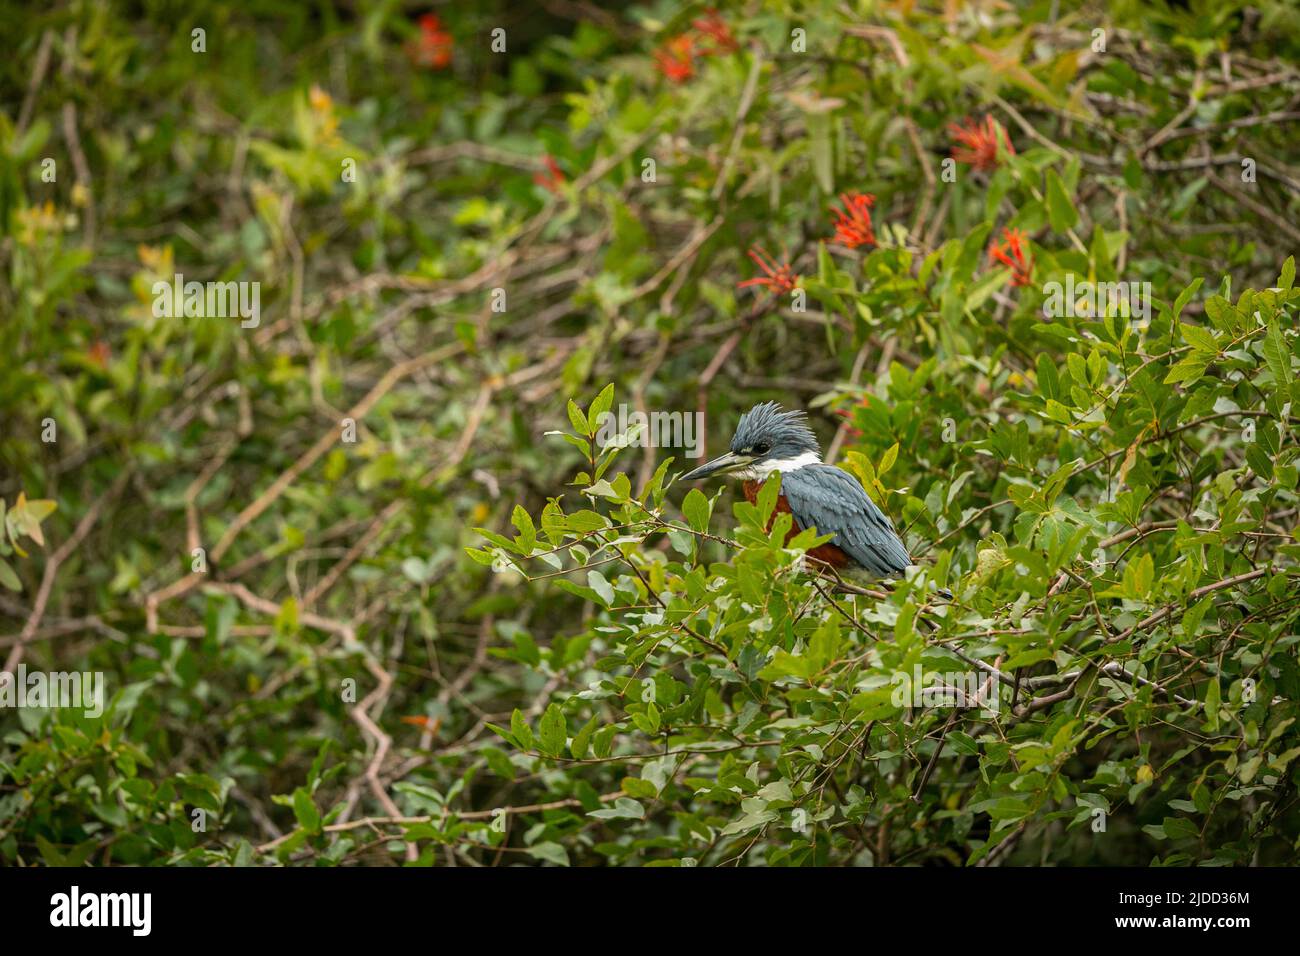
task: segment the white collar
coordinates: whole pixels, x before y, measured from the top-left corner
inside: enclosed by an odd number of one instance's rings
[[[753,464],[736,472],[737,476],[747,480],[765,481],[773,472],[787,473],[803,467],[821,462],[820,455],[812,450],[788,459],[775,459]]]

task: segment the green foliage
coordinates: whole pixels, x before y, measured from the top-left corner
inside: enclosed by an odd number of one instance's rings
[[[1140,333],[1124,322],[1082,321],[1074,328],[1089,357],[1071,351],[1062,369],[1040,355],[1036,379],[971,409],[983,428],[947,446],[934,435],[943,395],[909,391],[911,375],[896,365],[888,404],[909,412],[889,418],[885,441],[930,432],[897,488],[902,513],[922,516],[927,565],[886,596],[835,595],[797,560],[820,539],[810,529],[786,541],[789,515],[770,523],[779,477],[769,480],[755,504],[734,504],[735,527],[715,527],[709,498],[691,488],[676,518],[661,468],[635,498],[624,473],[595,486],[582,474],[574,482],[606,519],[595,529],[589,509],[575,522],[555,498],[541,512],[542,535],[496,540],[486,551],[507,576],[542,579],[597,606],[583,636],[599,655],[591,668],[571,667],[573,692],[543,716],[538,744],[520,713],[506,737],[530,761],[588,768],[592,790],[611,787],[617,808],[588,811],[618,835],[593,849],[613,862],[662,857],[714,862],[761,849],[769,864],[873,859],[878,853],[947,860],[958,846],[976,863],[1023,827],[1064,824],[1055,852],[1062,861],[1117,859],[1139,830],[1163,845],[1155,851],[1164,862],[1244,863],[1259,851],[1294,775],[1296,701],[1296,449],[1281,447],[1278,428],[1290,430],[1288,383],[1297,340],[1288,334],[1300,296],[1282,276],[1278,292],[1243,292],[1222,328],[1181,325],[1170,307]],[[897,694],[901,676],[963,672],[979,677],[982,707],[931,709]],[[586,738],[563,753],[566,717],[610,734],[612,750],[589,759]],[[1226,373],[1187,382],[1173,371],[1197,347]],[[559,555],[578,576],[586,569],[590,589],[536,570],[536,557]],[[989,396],[987,368],[971,368],[943,385]],[[954,587],[954,605],[934,602],[927,582]],[[941,744],[950,755],[933,778],[921,774]],[[899,443],[893,441],[875,475],[893,469]],[[888,826],[889,843],[863,838]]]
[[[1298,18],[1289,3],[1058,5],[975,9],[962,5],[720,4],[735,49],[699,25],[704,6],[657,2],[573,19],[496,4],[440,7],[433,32],[392,4],[199,3],[183,12],[63,4],[13,17],[13,54],[0,69],[0,463],[0,648],[30,669],[103,672],[109,692],[102,714],[34,707],[0,710],[0,862],[28,864],[793,865],[834,864],[1274,864],[1294,862],[1300,834],[1299,458],[1295,439],[1297,174],[1291,165]],[[719,451],[741,411],[769,397],[808,410],[824,444],[901,528],[918,566],[890,588],[837,586],[805,554],[827,538],[776,513],[778,478],[751,504],[720,483],[678,488],[685,450],[603,440],[615,407],[705,413],[709,451]],[[185,279],[261,283],[261,321],[158,314],[153,286]],[[950,162],[956,125],[990,118],[1005,134],[981,166]],[[869,193],[873,240],[849,249],[827,210]],[[745,256],[754,246],[799,279],[789,290]],[[693,51],[679,83],[664,52],[686,35]],[[488,37],[505,22],[509,51],[492,53]]]
[[[24,558],[29,557],[19,542],[25,536],[39,545],[45,544],[40,523],[56,510],[56,502],[48,500],[28,501],[21,491],[11,507],[6,508],[4,500],[0,497],[0,584],[13,591],[21,590],[22,585],[13,567],[6,559],[15,553]]]

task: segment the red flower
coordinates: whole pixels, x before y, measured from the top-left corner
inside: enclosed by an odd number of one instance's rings
[[[692,25],[696,31],[713,41],[714,47],[701,50],[702,55],[709,55],[733,52],[739,49],[739,44],[730,30],[727,24],[715,8],[708,8],[703,17],[694,20]]]
[[[999,164],[998,149],[1000,143],[1008,155],[1015,155],[1008,133],[991,115],[986,115],[984,124],[967,119],[968,126],[949,124],[949,130],[958,143],[952,147],[952,158],[959,162],[969,164],[979,170],[992,170]]]
[[[430,13],[419,18],[420,37],[408,51],[416,65],[438,70],[450,66],[454,42],[451,34],[443,30],[439,18],[436,14]]]
[[[1033,259],[1025,259],[1025,237],[1022,231],[1011,229],[1003,229],[1003,242],[993,242],[989,249],[990,258],[1002,265],[1013,270],[1012,286],[1029,286],[1032,280]]]
[[[111,351],[109,345],[102,340],[97,339],[90,347],[87,351],[87,357],[89,361],[102,369],[106,369],[111,356]]]
[[[755,246],[748,251],[748,255],[759,267],[765,275],[738,283],[739,288],[751,286],[763,286],[775,293],[786,293],[794,289],[800,280],[799,276],[793,273],[792,268],[788,262],[778,265],[772,257],[759,247]]]
[[[534,176],[535,183],[556,195],[560,195],[562,185],[566,182],[566,178],[551,155],[547,155],[542,159],[547,167],[546,171],[539,171]]]
[[[831,211],[838,217],[834,224],[836,240],[849,248],[856,248],[863,245],[874,246],[876,244],[870,212],[875,200],[874,195],[854,192],[841,194],[840,198],[844,207],[843,211],[831,206]]]
[[[684,34],[668,39],[654,54],[658,68],[665,77],[676,83],[682,83],[694,76],[694,59],[695,53],[694,40],[688,35]]]
[[[431,718],[426,715],[417,715],[415,716],[403,716],[400,718],[401,722],[407,724],[422,728],[436,734],[440,728],[441,724],[441,717]]]
[[[846,409],[835,409],[834,413],[846,420],[845,425],[846,432],[855,438],[860,439],[864,436],[862,430],[850,424],[854,418],[853,411]],[[866,405],[865,401],[858,404]]]

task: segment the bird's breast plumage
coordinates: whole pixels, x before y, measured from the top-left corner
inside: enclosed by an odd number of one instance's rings
[[[839,569],[849,567],[857,564],[850,555],[832,541],[808,550],[806,555]],[[779,513],[792,513],[792,527],[786,535],[786,543],[804,530],[798,517],[794,516],[787,497],[783,493],[778,498],[772,515],[766,527],[769,532]],[[756,503],[758,492],[763,485],[759,481],[748,480],[743,483],[744,494],[751,504]]]
[[[787,539],[805,528],[815,527],[819,534],[833,534],[832,541],[808,553],[837,567],[857,566],[878,577],[899,576],[912,562],[890,519],[872,501],[855,477],[839,468],[819,462],[782,472],[782,486],[775,512],[789,511],[793,519],[793,528]],[[755,502],[762,483],[747,479],[743,489],[748,501]]]

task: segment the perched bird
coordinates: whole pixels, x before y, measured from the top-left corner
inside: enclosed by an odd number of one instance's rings
[[[741,417],[727,453],[685,474],[682,480],[696,480],[717,474],[729,474],[741,478],[746,499],[753,504],[763,483],[775,470],[783,474],[776,512],[790,512],[794,522],[789,537],[813,526],[820,535],[833,534],[831,542],[808,550],[808,555],[839,570],[877,578],[900,576],[913,562],[888,516],[870,499],[857,479],[842,469],[821,462],[820,447],[803,411],[784,411],[775,401],[756,405]]]

